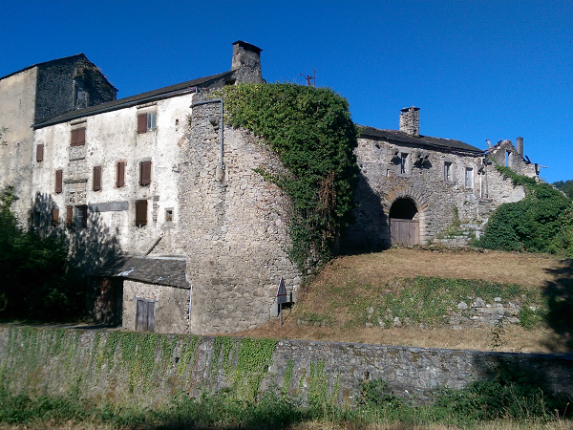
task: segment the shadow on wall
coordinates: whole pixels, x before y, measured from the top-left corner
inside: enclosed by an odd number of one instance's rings
[[[552,341],[548,341],[546,346],[553,350],[561,349],[565,346],[569,350],[573,350],[573,259],[566,259],[561,268],[553,269],[546,269],[550,274],[554,275],[554,279],[546,283],[543,293],[547,303],[547,310],[546,321],[549,326],[556,334],[556,339]]]
[[[504,418],[508,417],[521,418],[545,417],[550,416],[571,417],[570,406],[573,395],[571,391],[573,372],[573,357],[565,356],[558,358],[553,357],[549,362],[543,355],[523,354],[508,354],[500,353],[487,356],[480,355],[473,360],[479,375],[479,379],[467,385],[462,391],[460,396],[448,397],[448,408],[455,409],[473,408],[468,413],[479,415],[479,418],[486,419]]]
[[[378,252],[382,250],[390,247],[389,238],[389,222],[388,215],[385,214],[381,203],[381,197],[375,193],[362,173],[360,173],[357,186],[354,197],[357,207],[354,211],[355,222],[347,228],[340,242],[340,254],[345,255],[350,255],[374,252]]]
[[[90,213],[82,212],[82,207],[75,207],[70,220],[66,212],[59,209],[49,194],[38,194],[30,217],[30,230],[41,237],[59,240],[67,249],[67,272],[76,279],[75,290],[67,293],[74,295],[81,294],[83,298],[84,308],[88,310],[88,314],[98,322],[117,326],[121,312],[116,310],[121,308],[121,281],[104,277],[101,273],[113,273],[116,266],[121,267],[124,258],[117,238],[113,230],[104,223],[99,213],[95,212]]]

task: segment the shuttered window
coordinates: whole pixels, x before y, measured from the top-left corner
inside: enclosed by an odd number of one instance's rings
[[[125,184],[125,162],[122,161],[117,163],[117,176],[116,185],[119,189],[119,187],[123,187]]]
[[[73,218],[73,206],[67,206],[66,209],[66,227],[68,227],[68,228],[72,226]]]
[[[147,131],[147,114],[145,113],[143,114],[139,114],[138,117],[138,130],[137,130],[139,134],[148,132]]]
[[[93,191],[98,191],[102,189],[101,184],[101,166],[95,166],[93,169]]]
[[[52,210],[52,224],[53,226],[57,226],[59,223],[59,209],[55,208],[53,209]]]
[[[36,161],[39,162],[43,161],[44,155],[44,146],[43,144],[39,144],[37,145],[36,156]]]
[[[139,134],[145,133],[149,131],[155,130],[156,126],[156,111],[143,113],[138,115],[138,121],[137,130]]]
[[[61,193],[63,190],[63,172],[62,170],[58,170],[56,171],[55,186],[55,193]]]
[[[151,161],[142,161],[140,164],[140,185],[145,186],[150,184],[151,180]]]
[[[141,226],[145,226],[147,223],[147,207],[148,203],[147,200],[138,200],[135,202],[136,206],[136,226],[141,227]]]
[[[82,128],[78,128],[71,131],[71,146],[78,146],[85,145],[85,134],[86,128],[84,127]]]

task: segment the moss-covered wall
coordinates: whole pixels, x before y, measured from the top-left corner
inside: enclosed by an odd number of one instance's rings
[[[105,400],[144,406],[164,403],[181,394],[195,397],[225,389],[240,400],[255,400],[265,391],[297,399],[303,404],[321,402],[355,405],[361,380],[385,380],[395,393],[403,397],[414,396],[418,399],[428,399],[439,386],[460,388],[472,380],[489,376],[500,366],[509,364],[512,370],[536,374],[540,384],[552,391],[573,395],[573,360],[569,357],[492,353],[359,344],[219,337],[202,337],[178,335],[165,335],[114,331],[108,332],[14,326],[0,326],[0,384],[11,393],[74,394],[96,400]]]

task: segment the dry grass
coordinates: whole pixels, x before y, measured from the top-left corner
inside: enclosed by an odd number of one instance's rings
[[[484,252],[458,250],[446,251],[396,248],[381,253],[341,257],[330,262],[315,280],[300,291],[297,304],[284,312],[284,325],[280,329],[278,321],[272,321],[257,329],[241,332],[241,336],[356,342],[440,348],[492,350],[514,352],[536,352],[543,353],[568,351],[566,339],[547,328],[539,328],[529,331],[515,325],[506,326],[498,333],[499,337],[494,341],[491,327],[454,329],[444,326],[428,329],[409,327],[403,328],[361,327],[344,325],[350,318],[349,306],[332,301],[344,300],[344,293],[353,298],[375,294],[395,292],[400,286],[399,279],[420,276],[486,280],[501,283],[517,284],[529,289],[542,290],[570,267],[570,261],[542,255],[499,252],[494,251]],[[313,313],[335,317],[336,323],[328,327],[304,326],[296,324],[301,315]],[[332,291],[338,291],[337,298],[333,299]]]

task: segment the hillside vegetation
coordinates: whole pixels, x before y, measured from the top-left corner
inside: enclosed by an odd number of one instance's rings
[[[340,341],[463,349],[473,349],[520,352],[565,352],[570,350],[569,342],[573,325],[573,262],[544,255],[495,251],[436,250],[394,248],[381,253],[340,257],[330,262],[312,282],[302,288],[293,307],[285,310],[283,327],[275,320],[258,329],[241,333],[240,335]],[[521,305],[520,323],[488,324],[450,324],[453,315],[471,311],[471,305],[479,298],[492,305],[514,303]],[[458,304],[467,303],[468,310],[459,311]]]

